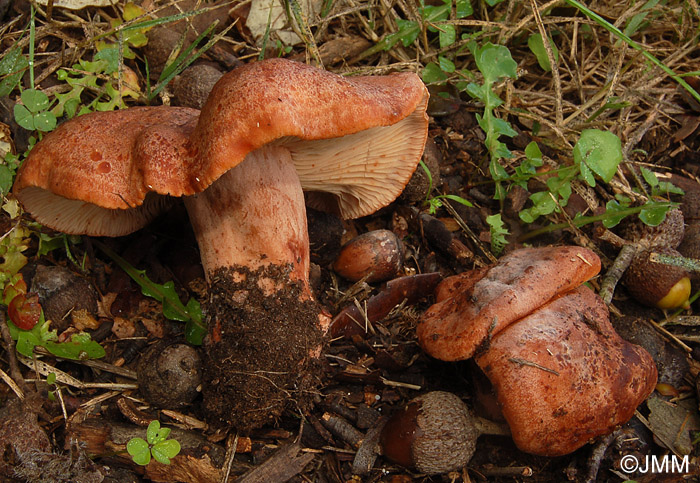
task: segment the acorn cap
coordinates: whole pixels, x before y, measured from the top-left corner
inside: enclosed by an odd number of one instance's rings
[[[652,253],[679,257],[683,256],[673,248],[656,246],[642,250],[636,254],[624,275],[623,281],[629,292],[637,301],[645,305],[665,309],[680,307],[686,303],[690,294],[690,287],[689,272],[681,267],[651,261],[650,257]]]
[[[383,454],[392,461],[406,467],[413,467],[422,473],[435,474],[458,470],[467,464],[474,452],[477,438],[480,432],[464,402],[457,396],[451,393],[440,391],[433,391],[412,399],[402,410],[392,416],[382,431],[381,440]]]
[[[629,224],[623,232],[623,237],[628,240],[638,242],[643,246],[665,246],[673,248],[678,247],[682,240],[684,235],[684,214],[679,208],[673,208],[668,211],[663,222],[656,226],[650,226],[638,221]]]

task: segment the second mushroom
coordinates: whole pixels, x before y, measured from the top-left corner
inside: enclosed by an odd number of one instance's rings
[[[419,341],[427,353],[439,359],[452,360],[474,358],[493,384],[504,416],[510,427],[515,444],[523,451],[546,456],[557,456],[572,452],[598,436],[609,433],[632,417],[636,408],[654,389],[657,378],[656,366],[650,355],[643,349],[620,338],[610,323],[607,307],[593,291],[581,284],[599,273],[600,261],[592,251],[578,247],[549,247],[517,250],[502,258],[496,266],[479,274],[448,279],[438,289],[438,302],[424,314],[418,327]]]

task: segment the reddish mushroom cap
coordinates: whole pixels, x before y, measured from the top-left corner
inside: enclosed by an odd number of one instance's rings
[[[573,452],[593,438],[608,433],[631,418],[636,408],[654,389],[657,379],[657,369],[651,356],[643,349],[620,338],[609,321],[607,308],[601,298],[586,287],[582,286],[556,299],[530,315],[511,325],[492,339],[488,351],[477,357],[477,362],[494,385],[505,417],[511,429],[514,441],[521,450],[539,455],[556,456]]]
[[[245,159],[247,154],[269,143],[281,144],[289,149],[304,191],[324,192],[319,196],[310,195],[309,203],[317,208],[339,212],[343,217],[352,218],[367,215],[388,204],[400,194],[419,162],[427,135],[427,90],[418,76],[412,73],[399,73],[386,76],[344,77],[303,64],[283,59],[272,59],[242,66],[223,76],[212,90],[193,135],[193,154],[197,158],[199,175],[196,189],[200,191]]]
[[[140,107],[116,111],[90,113],[65,122],[34,146],[19,172],[13,188],[14,193],[28,211],[42,224],[66,233],[116,236],[132,232],[144,226],[166,206],[165,198],[160,196],[146,196],[148,192],[176,196],[192,193],[187,182],[189,177],[186,144],[200,111],[187,108],[162,107]]]
[[[480,346],[485,346],[493,337],[511,324],[542,306],[557,295],[577,287],[597,274],[600,269],[600,260],[594,252],[580,247],[569,246],[563,247],[528,248],[515,251],[505,256],[480,279],[469,288],[431,306],[423,315],[416,331],[420,344],[428,354],[438,359],[451,361],[471,358]]]

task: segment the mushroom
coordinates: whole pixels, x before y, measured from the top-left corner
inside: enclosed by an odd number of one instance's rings
[[[308,282],[309,254],[303,188],[310,206],[351,218],[368,215],[397,198],[418,164],[427,134],[427,90],[415,73],[403,73],[386,76],[346,78],[305,65],[278,58],[242,66],[223,76],[214,87],[194,129],[189,121],[182,126],[150,126],[141,130],[125,126],[110,128],[107,123],[128,119],[138,124],[140,116],[120,113],[95,113],[90,119],[67,122],[37,145],[22,169],[13,191],[39,221],[58,230],[97,235],[124,234],[139,228],[138,222],[115,234],[104,228],[113,222],[95,222],[91,214],[128,219],[132,207],[152,215],[160,205],[158,194],[186,196],[184,200],[199,246],[203,266],[211,291],[207,306],[209,333],[205,341],[204,388],[205,405],[211,417],[231,423],[243,431],[259,426],[280,414],[289,398],[298,397],[302,407],[315,383],[314,356],[320,350],[327,319],[313,300]],[[77,122],[83,129],[99,122],[114,146],[118,139],[128,145],[112,159],[101,148],[91,163],[92,143],[71,132]],[[84,175],[82,183],[99,186],[97,195],[84,186],[79,196],[70,190],[74,170],[88,172],[97,164],[96,181]],[[80,161],[60,157],[70,143],[78,144]],[[61,210],[44,207],[45,200],[73,210],[65,217]],[[140,108],[141,113],[151,115],[167,108]],[[107,170],[99,170],[102,161],[119,180],[112,181]],[[80,229],[68,221],[73,217],[83,220]],[[60,137],[79,138],[80,142],[61,141]],[[196,110],[176,110],[194,117]],[[125,133],[138,132],[130,139]],[[95,128],[90,136],[98,139]],[[55,195],[50,189],[61,188]]]
[[[611,326],[607,308],[599,297],[582,284],[598,272],[601,262],[592,251],[577,247],[547,247],[517,250],[502,258],[498,264],[478,277],[463,277],[464,283],[448,282],[448,288],[440,291],[446,298],[440,300],[423,315],[418,327],[419,343],[429,355],[444,360],[458,360],[473,357],[494,385],[503,414],[511,429],[514,441],[521,450],[538,455],[557,456],[572,452],[598,436],[607,434],[632,416],[636,407],[653,391],[658,376],[654,362],[645,350],[620,338]]]

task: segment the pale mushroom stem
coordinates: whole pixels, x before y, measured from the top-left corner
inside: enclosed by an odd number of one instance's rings
[[[185,198],[185,203],[199,245],[201,258],[208,283],[215,270],[224,267],[228,268],[245,267],[253,271],[268,265],[291,266],[290,279],[302,283],[304,295],[311,298],[308,282],[309,264],[309,245],[304,198],[300,182],[288,149],[278,146],[265,146],[248,154],[243,162],[227,172],[203,192]],[[284,288],[269,279],[263,279],[259,282],[267,293],[271,293]]]

